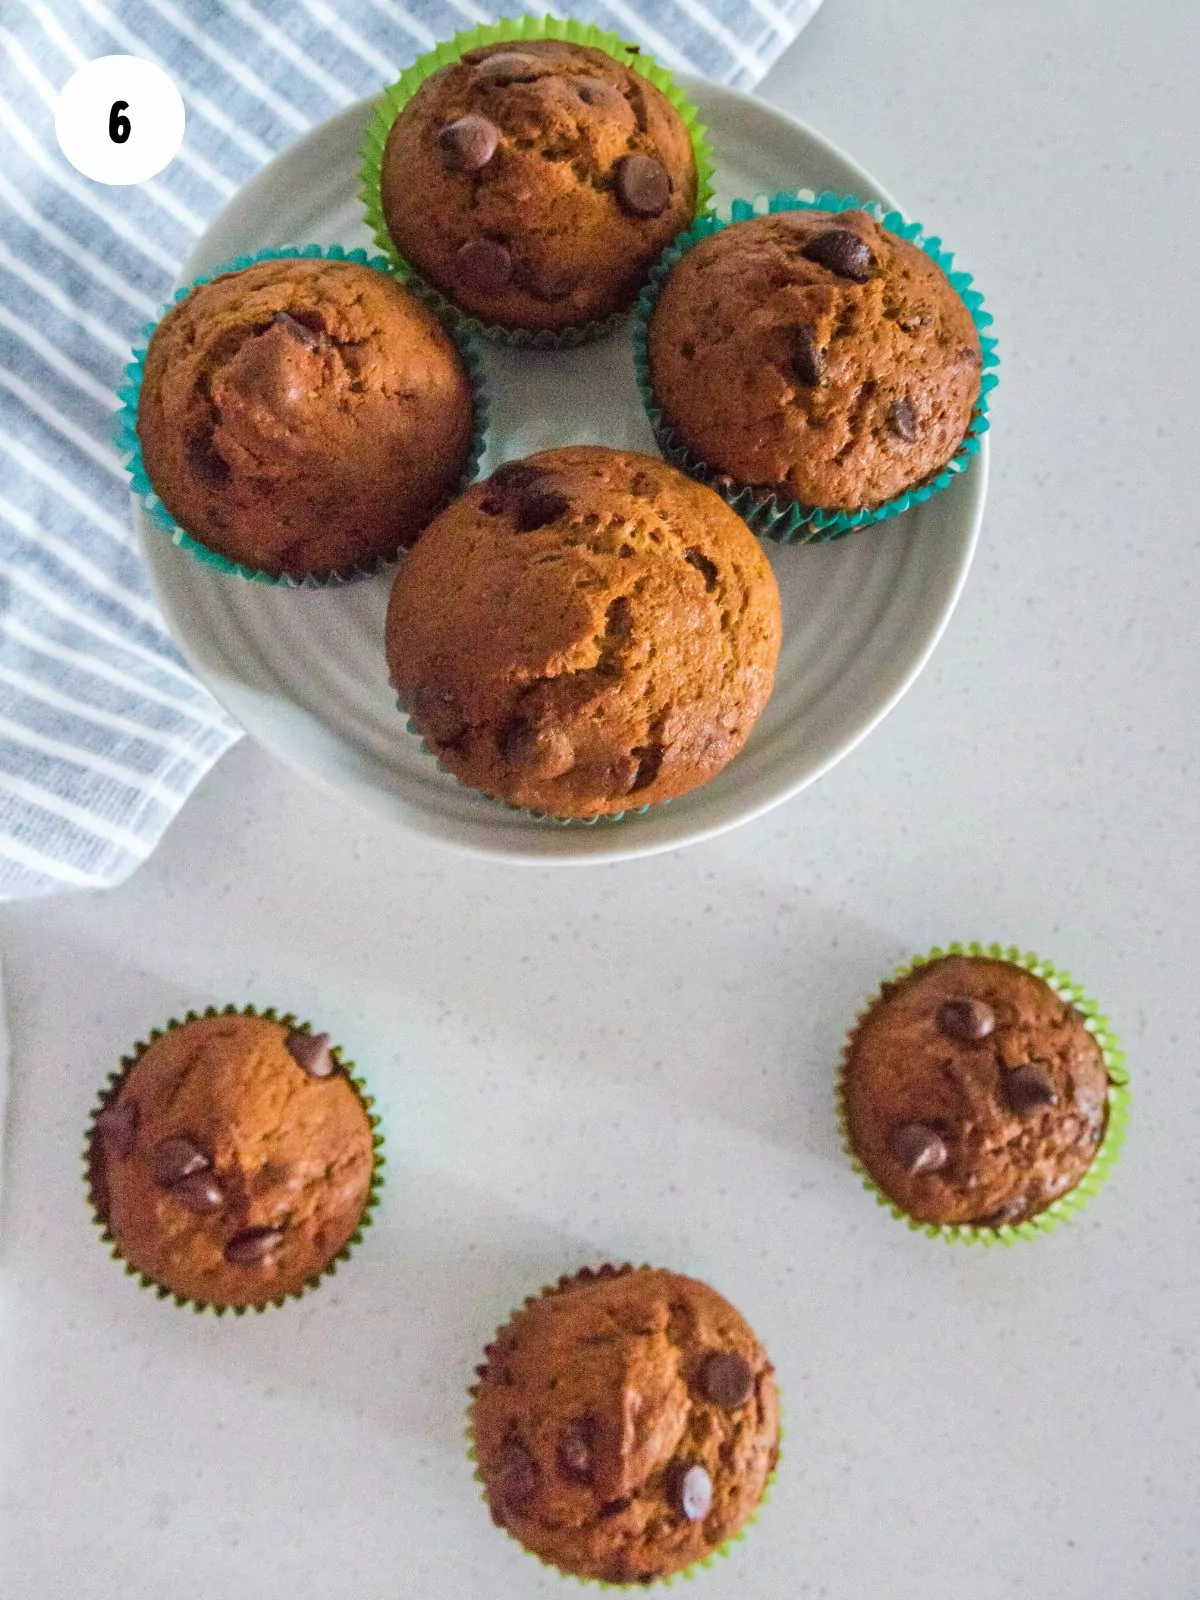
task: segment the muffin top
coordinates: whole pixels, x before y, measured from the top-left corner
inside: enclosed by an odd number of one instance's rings
[[[91,1197],[123,1257],[148,1277],[179,1296],[220,1307],[261,1305],[297,1290],[332,1261],[355,1233],[368,1202],[374,1162],[374,1137],[367,1112],[323,1034],[314,1035],[264,1017],[223,1014],[188,1020],[155,1038],[122,1077],[96,1121],[90,1148]]]
[[[689,132],[678,112],[656,85],[599,49],[539,39],[495,44],[473,50],[427,79],[401,111],[386,142],[381,169],[381,201],[388,229],[401,253],[456,304],[489,323],[533,330],[553,330],[607,317],[631,304],[659,252],[694,216],[699,182]]]
[[[877,1184],[905,1213],[924,1222],[993,1226],[1018,1222],[1038,1214],[1081,1180],[1093,1162],[1107,1125],[1109,1079],[1101,1048],[1081,1014],[1042,979],[1016,965],[989,957],[951,956],[920,966],[902,979],[889,983],[854,1031],[845,1070],[845,1098],[851,1145]]]
[[[793,211],[739,221],[701,241],[673,268],[652,314],[648,339],[652,386],[667,426],[715,472],[817,508],[848,511],[874,506],[918,484],[947,464],[962,443],[980,390],[982,352],[972,316],[939,267],[918,247],[883,228],[866,212]]]
[[[588,817],[681,795],[715,775],[740,749],[770,695],[780,640],[780,602],[774,576],[761,548],[739,517],[714,493],[655,458],[587,445],[544,452],[504,467],[471,489],[436,519],[396,575],[387,618],[387,654],[393,684],[421,734],[451,772],[478,790],[557,817]]]
[[[361,264],[312,258],[266,260],[200,285],[166,313],[149,342],[138,410],[138,432],[149,481],[175,520],[196,540],[232,561],[275,576],[321,577],[392,554],[411,541],[458,486],[468,463],[474,414],[470,380],[455,345],[432,313],[395,279]]]
[[[731,1305],[703,1283],[664,1270],[627,1268],[587,1270],[527,1304],[489,1345],[473,1396],[473,1433],[479,1469],[493,1518],[539,1557],[567,1573],[616,1583],[651,1582],[700,1561],[734,1535],[756,1509],[778,1457],[778,1402],[772,1367],[752,1330]]]

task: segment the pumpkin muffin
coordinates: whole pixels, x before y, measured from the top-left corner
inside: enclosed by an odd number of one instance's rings
[[[501,468],[439,515],[396,575],[387,616],[386,647],[392,682],[414,725],[447,768],[476,790],[561,819],[609,814],[682,795],[716,775],[740,750],[770,695],[781,636],[778,586],[763,551],[739,517],[716,495],[658,459],[590,445],[551,450]]]
[[[472,1394],[471,1425],[478,1470],[493,1519],[540,1559],[567,1574],[621,1584],[652,1582],[683,1570],[719,1550],[754,1516],[779,1456],[779,1408],[773,1368],[751,1328],[731,1305],[704,1283],[664,1270],[604,1267],[579,1273],[526,1303],[488,1346]]]
[[[400,112],[385,143],[380,178],[383,217],[398,251],[430,282],[459,307],[489,324],[525,330],[557,330],[601,320],[630,306],[657,255],[695,215],[699,179],[689,130],[671,102],[653,83],[599,48],[561,41],[523,39],[475,48],[427,79]]]
[[[739,221],[707,237],[681,257],[664,284],[648,325],[649,377],[664,427],[714,474],[817,510],[852,512],[873,507],[930,479],[953,458],[966,435],[981,386],[981,342],[970,312],[938,265],[916,245],[883,228],[868,213],[795,210]]]
[[[458,487],[468,466],[475,422],[470,376],[452,339],[430,311],[390,275],[354,262],[313,258],[283,258],[262,261],[199,285],[165,314],[148,343],[136,427],[148,478],[169,513],[191,538],[229,561],[274,577],[322,579],[388,558],[412,541]]]
[[[155,1284],[181,1298],[217,1308],[260,1307],[301,1290],[338,1257],[358,1230],[370,1201],[375,1161],[372,1119],[324,1034],[315,1034],[266,1016],[224,1013],[191,1018],[152,1038],[109,1093],[94,1124],[88,1152],[91,1200],[122,1258]]]
[[[1108,1123],[1110,1082],[1103,1049],[1082,1014],[1039,976],[1011,962],[987,956],[951,955],[922,964],[900,979],[888,983],[852,1033],[844,1070],[843,1096],[851,1148],[884,1194],[909,1216],[921,1222],[996,1227],[1030,1220],[1080,1183],[1096,1160]]]

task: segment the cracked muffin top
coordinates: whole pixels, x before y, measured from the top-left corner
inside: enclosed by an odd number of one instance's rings
[[[166,313],[149,340],[136,424],[147,475],[170,514],[196,541],[232,561],[274,576],[321,578],[389,556],[411,542],[458,487],[468,464],[475,415],[470,381],[457,348],[432,313],[394,278],[361,264],[312,258],[262,261],[199,286]]]
[[[708,781],[738,753],[770,695],[780,640],[780,603],[776,581],[762,549],[741,519],[717,495],[658,459],[589,445],[550,450],[502,467],[437,517],[396,574],[387,617],[386,646],[392,681],[415,726],[445,766],[476,790],[555,817],[588,817],[672,798]]]
[[[1010,962],[983,956],[951,956],[924,965],[888,984],[852,1034],[845,1071],[844,1094],[851,1146],[876,1183],[909,1216],[928,1223],[997,1226],[1032,1218],[1078,1184],[1093,1163],[1107,1125],[1109,1080],[1102,1050],[1083,1015],[1041,978]]]
[[[793,211],[739,221],[705,239],[683,257],[665,282],[650,321],[648,342],[652,388],[667,426],[716,473],[819,509],[853,511],[880,504],[938,472],[955,455],[967,431],[982,381],[980,342],[971,314],[940,268],[917,246],[884,229],[866,212]]]
[[[93,1127],[89,1164],[92,1201],[125,1260],[159,1285],[181,1297],[220,1307],[259,1306],[296,1291],[327,1267],[357,1231],[369,1198],[374,1162],[374,1136],[367,1111],[323,1033],[315,1035],[264,1017],[224,1014],[188,1020],[153,1039],[110,1094]]]
[[[381,169],[381,202],[388,230],[401,253],[431,283],[464,310],[492,324],[530,330],[555,330],[604,318],[631,305],[660,251],[694,216],[699,184],[689,129],[667,97],[643,76],[598,49],[553,40],[501,42],[473,50],[426,80],[399,114],[386,142]]]
[[[774,1370],[750,1326],[726,1300],[701,1282],[665,1270],[606,1267],[572,1276],[526,1304],[488,1346],[472,1396],[472,1429],[479,1472],[494,1520],[540,1558],[566,1573],[616,1583],[648,1583],[680,1571],[711,1554],[736,1534],[757,1508],[778,1458],[779,1416]]]

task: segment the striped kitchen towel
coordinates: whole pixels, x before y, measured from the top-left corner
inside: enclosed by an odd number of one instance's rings
[[[240,732],[186,669],[163,628],[131,530],[126,479],[111,441],[114,397],[134,337],[160,309],[178,268],[206,224],[258,167],[312,124],[394,79],[405,64],[444,37],[517,8],[464,0],[4,0],[0,10],[0,899],[118,883],[146,857],[197,782]],[[138,186],[114,189],[85,180],[61,157],[52,128],[57,91],[77,66],[119,52],[147,57],[165,66],[182,90],[188,117],[184,148],[160,177]],[[744,87],[753,85],[812,15],[821,0],[594,0],[574,13],[639,41],[669,66]]]

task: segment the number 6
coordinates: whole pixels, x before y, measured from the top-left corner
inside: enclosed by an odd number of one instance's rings
[[[112,104],[109,117],[108,130],[110,141],[121,145],[129,139],[131,132],[131,124],[129,118],[121,113],[128,111],[128,101],[118,100]]]

